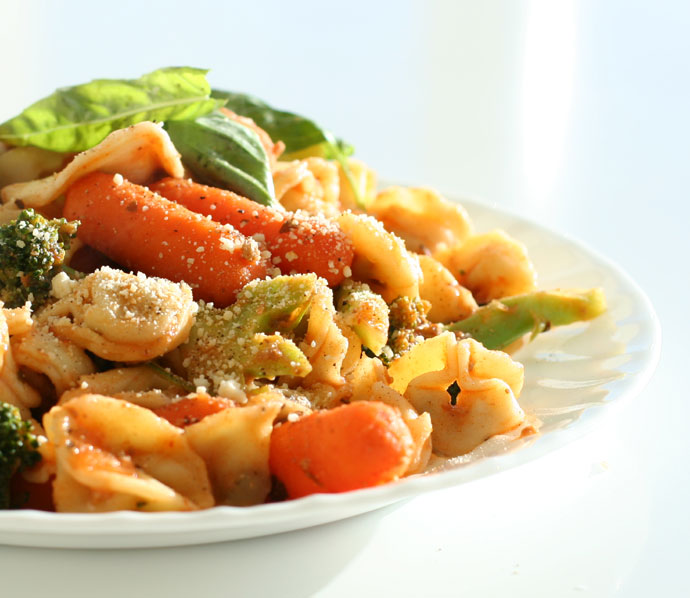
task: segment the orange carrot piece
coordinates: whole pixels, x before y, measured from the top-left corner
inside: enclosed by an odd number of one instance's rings
[[[408,467],[413,449],[413,441],[408,428],[398,411],[383,403],[362,401],[328,410],[314,412],[294,422],[286,422],[273,429],[270,447],[270,471],[285,485],[289,498],[296,498],[315,493],[337,493],[382,484],[399,478]]]
[[[176,281],[184,281],[192,286],[195,296],[223,307],[233,302],[238,291],[252,279],[266,277],[267,265],[261,257],[256,245],[230,226],[225,226],[204,217],[162,197],[146,188],[104,173],[92,173],[73,184],[67,191],[64,215],[68,219],[82,221],[77,234],[81,240],[127,268]]]
[[[249,236],[257,234],[263,234],[271,237],[277,235],[286,218],[286,213],[260,204],[231,191],[199,184],[187,179],[165,178],[149,186],[151,190],[170,200],[182,205],[195,212],[211,217],[215,221],[226,224],[230,224],[243,234]]]
[[[200,421],[205,417],[219,412],[223,410],[234,406],[233,401],[219,397],[215,397],[208,395],[193,395],[152,410],[156,415],[165,419],[177,427],[184,427]]]
[[[229,191],[199,184],[186,179],[166,178],[152,185],[151,189],[172,201],[180,204],[195,212],[209,216],[218,222],[231,225],[244,234],[251,236],[259,234],[263,236],[276,265],[283,274],[313,272],[326,279],[331,286],[337,286],[345,277],[345,270],[351,265],[354,253],[351,243],[336,224],[323,218],[311,217],[297,217],[287,212],[264,206]]]

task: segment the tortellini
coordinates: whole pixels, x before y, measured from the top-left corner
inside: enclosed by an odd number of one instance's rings
[[[459,284],[447,268],[433,258],[420,254],[419,261],[423,276],[422,284],[420,286],[420,297],[430,303],[431,307],[427,317],[433,322],[452,322],[468,317],[478,306],[471,292]]]
[[[408,249],[417,253],[434,252],[442,248],[465,240],[470,236],[472,229],[471,222],[464,208],[460,204],[450,202],[431,189],[417,188],[391,187],[380,192],[367,210],[383,224],[387,230],[394,233],[404,240]]]
[[[54,447],[57,471],[54,486],[54,499],[56,510],[64,512],[91,512],[121,510],[159,511],[164,510],[196,510],[213,506],[214,500],[205,464],[201,457],[192,450],[183,430],[172,425],[149,410],[128,402],[98,395],[83,395],[53,408],[44,418],[46,435]]]
[[[386,230],[380,222],[369,216],[345,212],[336,220],[353,245],[355,253],[352,269],[353,278],[367,283],[376,292],[382,295],[388,303],[399,297],[404,296],[415,298],[419,296],[419,287],[422,274],[417,258],[407,251],[402,240]]]
[[[272,402],[268,401],[258,404],[225,409],[185,428],[185,434],[192,448],[203,458],[206,463],[217,505],[247,506],[264,503],[271,488],[271,476],[269,468],[269,445],[274,420],[281,409],[284,401],[273,393],[276,400]]]
[[[347,340],[335,322],[336,313],[333,303],[333,294],[323,280],[319,279],[311,304],[306,335],[300,347],[312,366],[312,371],[303,379],[303,386],[308,387],[318,383],[323,383],[337,387],[344,383],[341,370],[347,351],[348,345]]]
[[[528,256],[525,246],[502,231],[496,230],[491,232],[474,236],[464,242],[439,252],[433,256],[449,269],[461,285],[470,290],[478,303],[483,304],[495,299],[530,292],[536,287],[536,272]]]
[[[109,360],[127,362],[146,361],[167,353],[185,341],[189,334],[197,307],[193,300],[190,287],[184,283],[176,283],[163,279],[131,274],[109,268],[103,267],[82,280],[68,283],[58,291],[54,282],[54,291],[60,299],[40,312],[39,319],[56,335]]]
[[[129,397],[135,395],[138,399],[131,402],[150,408],[161,406],[168,403],[169,399],[159,392],[153,394],[152,391],[178,391],[182,390],[171,380],[162,376],[149,366],[144,365],[124,368],[116,368],[102,372],[83,375],[79,377],[75,386],[60,395],[59,402],[64,403],[72,398],[86,394],[99,394],[117,398]],[[155,396],[155,402],[141,398],[150,399]],[[176,397],[180,392],[170,393]]]
[[[83,349],[72,343],[58,338],[45,326],[36,325],[31,331],[17,339],[14,350],[14,355],[18,364],[47,376],[55,388],[57,396],[76,385],[81,376],[95,373],[95,368],[92,362]]]
[[[433,426],[432,439],[434,452],[447,457],[454,457],[468,452],[492,436],[509,431],[522,423],[526,417],[517,400],[523,386],[523,366],[504,352],[488,350],[472,339],[457,340],[452,333],[448,332],[415,346],[392,364],[389,371],[394,380],[392,386],[402,393],[418,411],[429,412]]]
[[[41,401],[41,395],[20,377],[18,365],[14,357],[13,339],[10,338],[17,329],[23,331],[21,315],[23,308],[12,310],[0,308],[0,401],[19,407],[23,417],[28,417],[30,408],[37,407]]]
[[[340,194],[340,182],[337,165],[322,158],[311,157],[303,160],[277,163],[273,176],[276,197],[285,208],[291,211],[303,210],[313,215],[336,216],[340,210],[339,198]]]
[[[90,173],[97,171],[121,175],[129,181],[140,184],[148,184],[153,175],[162,170],[177,178],[184,176],[184,170],[179,154],[162,126],[149,122],[143,122],[112,132],[98,145],[75,156],[64,169],[43,179],[12,184],[2,188],[1,196],[4,203],[21,201],[24,206],[34,208],[46,206],[65,192],[72,183]]]

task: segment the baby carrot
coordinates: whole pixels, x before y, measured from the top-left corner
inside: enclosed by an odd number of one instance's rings
[[[294,422],[286,422],[273,429],[270,447],[270,471],[285,485],[289,498],[296,498],[315,493],[329,493],[342,492],[382,484],[398,478],[406,471],[411,457],[413,442],[408,428],[398,411],[384,403],[360,401],[329,410],[314,412]]]
[[[193,395],[181,399],[161,407],[154,408],[153,412],[178,427],[184,427],[196,423],[205,417],[219,412],[223,410],[234,406],[234,403],[224,398],[207,395]]]
[[[353,247],[345,235],[336,224],[324,218],[297,216],[291,213],[262,205],[229,191],[199,184],[186,179],[165,178],[151,186],[152,190],[172,201],[180,204],[195,212],[208,216],[220,223],[230,224],[242,233],[249,236],[262,235],[268,249],[272,253],[274,263],[283,274],[314,272],[328,281],[329,285],[334,286],[342,282],[353,258]]]
[[[91,173],[74,184],[67,190],[64,217],[81,221],[78,233],[80,239],[118,263],[130,269],[176,281],[185,281],[193,288],[195,297],[210,301],[221,307],[231,304],[239,290],[251,280],[265,277],[268,271],[257,244],[235,230],[206,218],[160,196],[146,188],[129,182],[115,175],[100,173]]]

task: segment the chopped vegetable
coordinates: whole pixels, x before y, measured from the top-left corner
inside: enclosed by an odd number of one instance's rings
[[[28,107],[19,115],[0,125],[0,140],[12,145],[31,145],[58,152],[80,152],[97,145],[111,132],[142,121],[169,121],[179,119],[192,119],[209,112],[221,105],[224,101],[210,98],[210,88],[206,79],[207,70],[185,67],[170,67],[154,71],[134,80],[122,80],[100,79],[84,84],[62,89]]]
[[[49,220],[29,209],[21,211],[17,219],[0,227],[0,300],[9,308],[22,306],[29,300],[34,307],[42,305],[49,297],[52,279],[61,269],[65,256],[65,251],[69,248],[71,239],[75,237],[78,223],[60,219]]]
[[[350,327],[357,335],[364,346],[376,355],[380,354],[388,340],[389,322],[389,308],[381,296],[371,291],[367,284],[350,281],[346,281],[338,290],[335,297],[336,306],[343,319],[344,324]]]
[[[427,317],[431,306],[429,302],[421,299],[403,296],[394,300],[390,306],[390,323],[388,344],[394,357],[399,356],[410,350],[413,346],[425,339],[439,334],[443,329],[441,325],[430,322]]]
[[[260,204],[271,206],[277,205],[274,190],[269,158],[256,133],[247,127],[232,120],[219,111],[194,120],[176,121],[166,123],[166,128],[175,146],[182,156],[183,162],[192,172],[197,180],[236,192]]]
[[[196,394],[181,399],[160,407],[154,408],[153,412],[178,427],[184,427],[201,421],[204,417],[217,413],[234,405],[231,401],[220,397],[215,397],[205,394]]]
[[[305,376],[311,369],[309,362],[291,339],[285,336],[296,328],[309,308],[316,286],[316,277],[312,275],[282,276],[269,280],[256,281],[248,285],[240,292],[234,305],[223,310],[202,304],[187,342],[180,350],[189,380],[201,380],[215,390],[224,380],[238,380],[243,383],[246,378],[274,378],[280,375]]]
[[[354,253],[352,245],[337,225],[323,218],[297,217],[287,212],[262,206],[229,191],[203,185],[184,179],[165,178],[151,186],[152,190],[169,199],[183,205],[191,210],[211,217],[218,222],[229,224],[247,236],[261,235],[273,257],[273,262],[285,275],[292,272],[305,273],[313,272],[326,279],[331,287],[340,284],[352,262]]]
[[[8,509],[10,505],[10,482],[15,473],[22,469],[36,465],[42,458],[38,451],[39,441],[33,432],[31,423],[22,419],[19,409],[13,405],[0,401],[0,509]]]
[[[252,279],[265,277],[268,268],[260,253],[257,244],[231,228],[205,218],[180,205],[163,198],[144,187],[123,181],[121,177],[99,173],[93,173],[81,179],[68,190],[64,212],[68,217],[80,220],[79,238],[118,263],[128,268],[175,281],[186,281],[194,290],[195,296],[224,307],[234,300],[238,291]]]
[[[532,333],[532,337],[553,327],[593,319],[605,311],[606,303],[603,291],[598,288],[580,291],[541,291],[495,300],[477,310],[471,316],[446,327],[450,331],[466,333],[489,349],[502,349],[526,334]]]
[[[413,443],[409,430],[398,410],[379,402],[360,401],[329,410],[314,412],[294,422],[286,422],[275,428],[272,434],[270,452],[270,465],[272,473],[284,484],[290,498],[299,498],[310,494],[343,492],[387,483],[403,475],[411,458]]]

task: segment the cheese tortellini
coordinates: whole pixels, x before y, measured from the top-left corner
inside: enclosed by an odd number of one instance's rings
[[[121,175],[130,181],[145,184],[149,183],[153,175],[162,170],[178,178],[185,174],[179,154],[162,126],[149,122],[142,122],[109,134],[100,144],[75,156],[64,169],[45,178],[31,181],[14,183],[3,187],[1,192],[2,202],[12,204],[20,202],[26,207],[44,207],[63,194],[72,183],[89,173],[98,171]]]
[[[433,190],[420,188],[390,187],[380,192],[368,208],[369,212],[381,222],[387,230],[392,232],[404,240],[408,249],[417,253],[434,252],[444,247],[462,242],[469,237],[472,231],[471,221],[463,207],[459,204],[449,202]]]
[[[417,258],[407,251],[402,240],[395,235],[385,230],[382,223],[370,216],[360,215],[345,211],[338,219],[338,223],[354,246],[355,256],[352,268],[355,279],[366,282],[388,302],[400,296],[419,297],[419,287],[422,274]]]
[[[337,165],[322,158],[311,157],[306,159],[290,162],[278,162],[273,177],[276,197],[285,208],[291,211],[303,210],[313,215],[323,215],[334,218],[339,212],[340,182]]]
[[[55,335],[106,359],[125,362],[146,361],[164,354],[182,344],[188,337],[197,307],[193,300],[190,287],[184,283],[176,283],[163,279],[131,274],[104,267],[80,281],[63,281],[63,288],[53,290],[60,299],[40,312],[39,318]]]
[[[526,293],[536,288],[536,272],[528,256],[525,246],[502,231],[496,230],[491,232],[473,236],[464,242],[437,252],[434,257],[450,270],[461,285],[470,290],[479,304],[487,303],[493,299]]]
[[[98,395],[83,395],[53,408],[44,418],[46,434],[55,449],[56,475],[54,486],[55,509],[65,512],[128,510],[158,511],[165,510],[193,510],[207,508],[214,504],[211,486],[204,461],[191,447],[183,431],[157,416],[151,411],[128,402]]]
[[[433,427],[432,442],[435,453],[448,457],[454,457],[468,452],[492,436],[507,432],[524,422],[525,415],[517,401],[523,386],[523,366],[504,352],[488,350],[472,339],[457,340],[451,333],[445,333],[416,346],[391,365],[389,372],[394,378],[392,386],[402,393],[418,411],[429,413]]]

